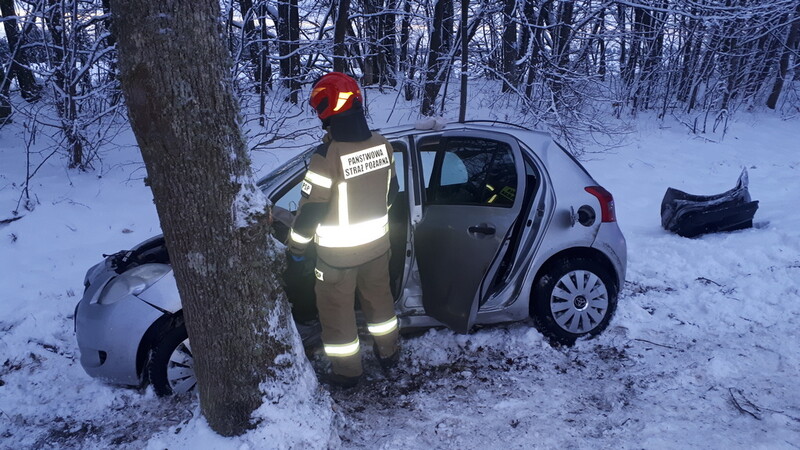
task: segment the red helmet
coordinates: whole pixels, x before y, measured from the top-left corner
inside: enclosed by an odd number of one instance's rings
[[[317,111],[319,118],[323,120],[331,116],[351,109],[357,99],[359,103],[363,102],[360,90],[356,81],[348,75],[338,72],[331,72],[321,77],[315,84],[312,90],[309,102],[312,107]]]

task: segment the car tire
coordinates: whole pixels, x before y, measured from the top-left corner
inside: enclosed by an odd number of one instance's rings
[[[579,337],[596,335],[606,328],[616,309],[618,289],[610,272],[605,265],[598,261],[583,257],[572,257],[558,260],[547,267],[544,272],[536,281],[531,302],[531,315],[538,329],[554,343],[571,346]]]
[[[188,392],[195,388],[196,382],[193,366],[193,359],[185,325],[182,324],[168,330],[157,344],[151,350],[147,368],[147,373],[149,382],[158,396],[168,396]]]

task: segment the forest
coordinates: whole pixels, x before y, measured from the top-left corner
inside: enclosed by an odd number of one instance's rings
[[[800,0],[205,0],[0,0],[0,363],[0,440],[18,448],[52,448],[607,448],[796,448],[800,431],[800,399],[796,393],[798,306],[800,256],[799,210],[793,207],[800,184],[796,125],[800,115]],[[316,79],[332,70],[351,74],[362,87],[368,118],[374,128],[425,119],[431,124],[481,119],[548,131],[617,199],[614,207],[627,242],[628,266],[615,319],[602,335],[567,346],[552,345],[529,321],[477,326],[464,335],[436,327],[404,338],[400,369],[391,376],[379,372],[374,358],[366,381],[354,391],[321,388],[313,372],[322,366],[321,348],[304,358],[288,323],[287,307],[273,269],[282,265],[283,245],[267,237],[263,202],[253,220],[232,228],[231,200],[211,206],[190,196],[221,192],[232,198],[315,140],[323,130],[306,100]],[[76,341],[76,305],[87,288],[87,270],[112,253],[161,234],[183,246],[169,246],[172,256],[204,249],[196,242],[236,250],[256,260],[226,265],[229,277],[200,275],[195,286],[211,286],[228,295],[181,296],[188,324],[205,332],[192,336],[200,373],[219,378],[198,383],[198,394],[163,399],[147,383],[129,389],[87,376]],[[660,229],[657,204],[668,186],[703,195],[726,190],[743,168],[749,170],[753,197],[761,206],[750,229],[686,239]],[[204,107],[178,120],[181,81],[198,79]],[[156,77],[140,77],[131,90],[131,48]],[[132,45],[136,33],[162,36],[158,46]],[[230,411],[221,406],[240,393],[254,402]],[[242,326],[245,318],[275,312],[252,320],[273,334]],[[174,122],[189,130],[187,140],[173,140]],[[204,57],[173,52],[188,42]],[[176,203],[159,205],[158,185]],[[148,124],[161,144],[141,138]],[[211,326],[229,311],[228,329]],[[210,240],[175,218],[212,235]],[[213,345],[217,358],[201,359]],[[272,364],[284,356],[298,364]],[[228,256],[215,248],[199,254]],[[185,270],[176,256],[175,273]],[[161,166],[146,165],[161,156]]]
[[[281,132],[283,122],[305,110],[304,92],[321,74],[333,70],[354,74],[365,88],[393,89],[407,101],[417,103],[421,117],[439,115],[465,118],[468,79],[496,79],[499,93],[512,102],[526,125],[550,130],[568,144],[581,136],[615,133],[607,118],[633,117],[643,112],[675,118],[697,133],[726,126],[729,117],[738,111],[765,108],[795,114],[800,103],[797,90],[800,37],[800,2],[793,0],[354,0],[299,1],[233,0],[221,2],[220,35],[230,52],[234,80],[252,148],[263,148],[298,131]],[[99,149],[111,140],[125,115],[119,86],[114,21],[108,0],[0,0],[4,37],[0,41],[2,72],[0,95],[0,126],[12,120],[23,123],[30,140],[52,139],[48,155],[63,154],[71,168],[90,169]]]

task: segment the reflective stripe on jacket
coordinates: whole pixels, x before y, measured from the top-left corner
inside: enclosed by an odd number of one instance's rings
[[[302,196],[290,236],[294,248],[303,248],[312,238],[317,244],[317,255],[329,265],[337,267],[353,267],[380,256],[389,249],[388,221],[388,198],[391,185],[397,183],[394,171],[393,149],[387,140],[374,131],[368,140],[357,142],[343,142],[331,140],[321,145],[312,156],[301,188]]]

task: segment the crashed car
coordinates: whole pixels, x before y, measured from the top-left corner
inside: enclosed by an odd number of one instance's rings
[[[576,339],[601,333],[613,315],[626,272],[626,242],[617,224],[613,196],[596,182],[574,157],[545,133],[507,124],[466,122],[439,127],[406,126],[380,130],[393,146],[400,191],[390,209],[391,285],[401,329],[444,326],[465,334],[475,325],[532,319],[539,330],[555,344],[572,344]],[[150,383],[159,395],[184,392],[194,387],[191,348],[183,321],[181,303],[163,238],[157,237],[106,258],[86,273],[84,294],[76,308],[75,321],[82,366],[89,375],[117,384],[136,385]],[[302,182],[313,147],[282,165],[258,183],[273,204],[274,236],[284,241],[300,198]],[[313,274],[295,270],[286,285],[296,320],[314,318]]]

